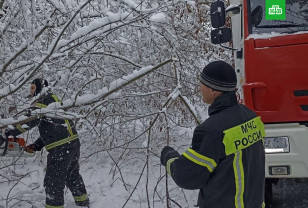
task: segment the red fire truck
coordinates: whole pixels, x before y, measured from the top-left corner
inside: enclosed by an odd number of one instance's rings
[[[232,40],[232,48],[234,52],[234,62],[239,81],[238,86],[243,98],[244,104],[261,116],[266,128],[265,148],[266,154],[266,184],[268,197],[271,198],[271,181],[275,181],[275,178],[308,178],[308,0],[285,0],[285,20],[267,20],[266,13],[268,9],[265,0],[229,0],[230,5],[225,9],[224,1],[219,0],[212,3],[211,8],[211,21],[213,29],[211,33],[211,43],[224,45]],[[231,28],[226,26],[226,17],[230,17],[227,26],[230,22]]]

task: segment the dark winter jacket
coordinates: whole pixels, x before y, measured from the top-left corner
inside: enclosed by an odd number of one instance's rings
[[[39,117],[35,119],[21,125],[17,125],[14,129],[9,131],[9,135],[16,136],[26,131],[27,131],[36,126],[38,126],[40,137],[39,139],[35,141],[34,146],[34,150],[37,151],[41,150],[44,146],[48,150],[62,145],[74,140],[78,139],[77,131],[76,130],[74,124],[71,120],[65,119],[52,118],[44,117]],[[45,108],[51,103],[56,102],[60,102],[57,96],[51,93],[47,93],[49,94],[42,95],[37,101],[32,108],[32,110],[40,109]]]
[[[195,128],[194,132],[191,147],[179,157],[175,157],[178,153],[174,150],[168,152],[164,157],[166,157],[166,167],[168,172],[172,177],[177,185],[185,189],[200,189],[198,200],[198,207],[203,208],[260,208],[264,206],[265,153],[263,143],[263,138],[265,135],[264,126],[259,117],[252,111],[243,105],[237,103],[236,95],[233,91],[232,93],[227,93],[215,99],[214,103],[209,108],[209,113],[210,117],[200,125]]]

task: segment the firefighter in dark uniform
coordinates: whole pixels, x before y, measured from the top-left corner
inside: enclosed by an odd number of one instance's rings
[[[168,146],[164,147],[161,153],[161,162],[166,168],[168,173],[179,187],[186,189],[200,189],[197,204],[200,208],[264,208],[265,153],[263,143],[263,137],[265,136],[264,125],[258,116],[251,110],[237,102],[236,89],[237,78],[233,67],[222,61],[216,61],[207,65],[202,71],[200,76],[202,97],[204,102],[211,105],[208,110],[209,118],[195,128],[192,140],[191,147],[181,155],[171,147]]]
[[[44,180],[44,184],[46,195],[46,202],[45,206],[48,208],[64,208],[64,192],[65,184],[70,190],[74,198],[76,206],[80,206],[89,207],[89,200],[82,177],[79,172],[79,165],[78,161],[80,156],[80,144],[74,124],[71,120],[54,118],[42,117],[44,118],[37,118],[26,123],[26,125],[18,125],[13,129],[8,129],[6,132],[7,135],[16,136],[27,131],[33,127],[38,126],[40,137],[32,144],[25,147],[25,151],[30,152],[39,151],[44,147],[48,151],[47,162],[47,168]],[[47,92],[39,97],[33,106],[32,110],[35,110],[47,107],[50,103],[56,102],[60,102],[59,98],[54,94]],[[43,88],[48,86],[47,80],[36,79],[32,82],[30,91],[32,96],[37,96]]]

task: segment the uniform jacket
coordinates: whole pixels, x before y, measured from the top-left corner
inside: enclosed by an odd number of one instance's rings
[[[178,157],[172,158],[167,158],[168,161],[166,167],[168,172],[172,177],[177,185],[185,189],[200,189],[198,200],[198,207],[203,208],[260,208],[264,206],[265,153],[263,143],[263,137],[265,136],[263,124],[260,119],[255,113],[243,105],[238,104],[235,92],[226,93],[215,99],[214,103],[209,107],[209,118],[201,124],[195,128],[192,141],[191,147]]]
[[[76,130],[74,124],[71,120],[66,119],[62,119],[43,117],[39,117],[35,119],[21,125],[17,125],[14,129],[9,131],[9,135],[16,136],[36,126],[38,127],[40,135],[39,139],[35,141],[34,146],[36,151],[40,150],[45,146],[47,150],[51,149],[55,147],[60,146],[73,140],[78,139],[77,131]],[[34,110],[45,108],[51,103],[56,102],[60,102],[57,96],[51,93],[40,96],[37,101],[31,109]]]

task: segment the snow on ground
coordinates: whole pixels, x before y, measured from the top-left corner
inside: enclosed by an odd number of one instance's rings
[[[117,164],[121,167],[121,174],[115,166],[113,161],[108,154],[104,151],[94,154],[90,157],[86,157],[90,154],[90,147],[82,141],[81,152],[82,150],[81,164],[81,172],[90,196],[91,204],[91,208],[120,208],[126,203],[126,208],[141,208],[148,207],[147,193],[146,189],[147,179],[148,177],[148,191],[150,206],[151,208],[158,207],[156,208],[166,207],[165,177],[161,180],[158,179],[165,174],[165,168],[161,166],[159,158],[153,154],[150,154],[149,161],[149,173],[144,166],[146,159],[146,155],[142,153],[130,156],[130,158],[126,158],[126,162]],[[34,157],[26,158],[20,158],[15,166],[4,168],[5,163],[9,164],[8,158],[0,157],[0,208],[19,207],[25,208],[38,207],[44,207],[45,195],[43,184],[44,172],[46,161],[46,151],[42,155],[39,151]],[[184,208],[194,207],[197,200],[198,191],[184,190],[177,187],[169,176],[169,191],[170,197]],[[187,140],[172,142],[170,145],[176,148],[180,147],[179,152],[181,153],[190,146],[191,138],[187,138]],[[74,200],[69,190],[65,189],[65,208],[75,208]],[[115,160],[119,154],[120,148],[109,152]],[[134,189],[144,167],[144,171],[135,192]],[[127,204],[126,202],[133,190],[134,192]],[[171,207],[179,207],[171,202]],[[159,154],[161,150],[157,150],[154,154]],[[140,147],[142,147],[142,140],[140,140]],[[182,133],[188,130],[182,129]],[[122,176],[125,182],[125,186],[122,180]],[[191,132],[187,133],[190,137]],[[5,175],[6,179],[1,177]]]

